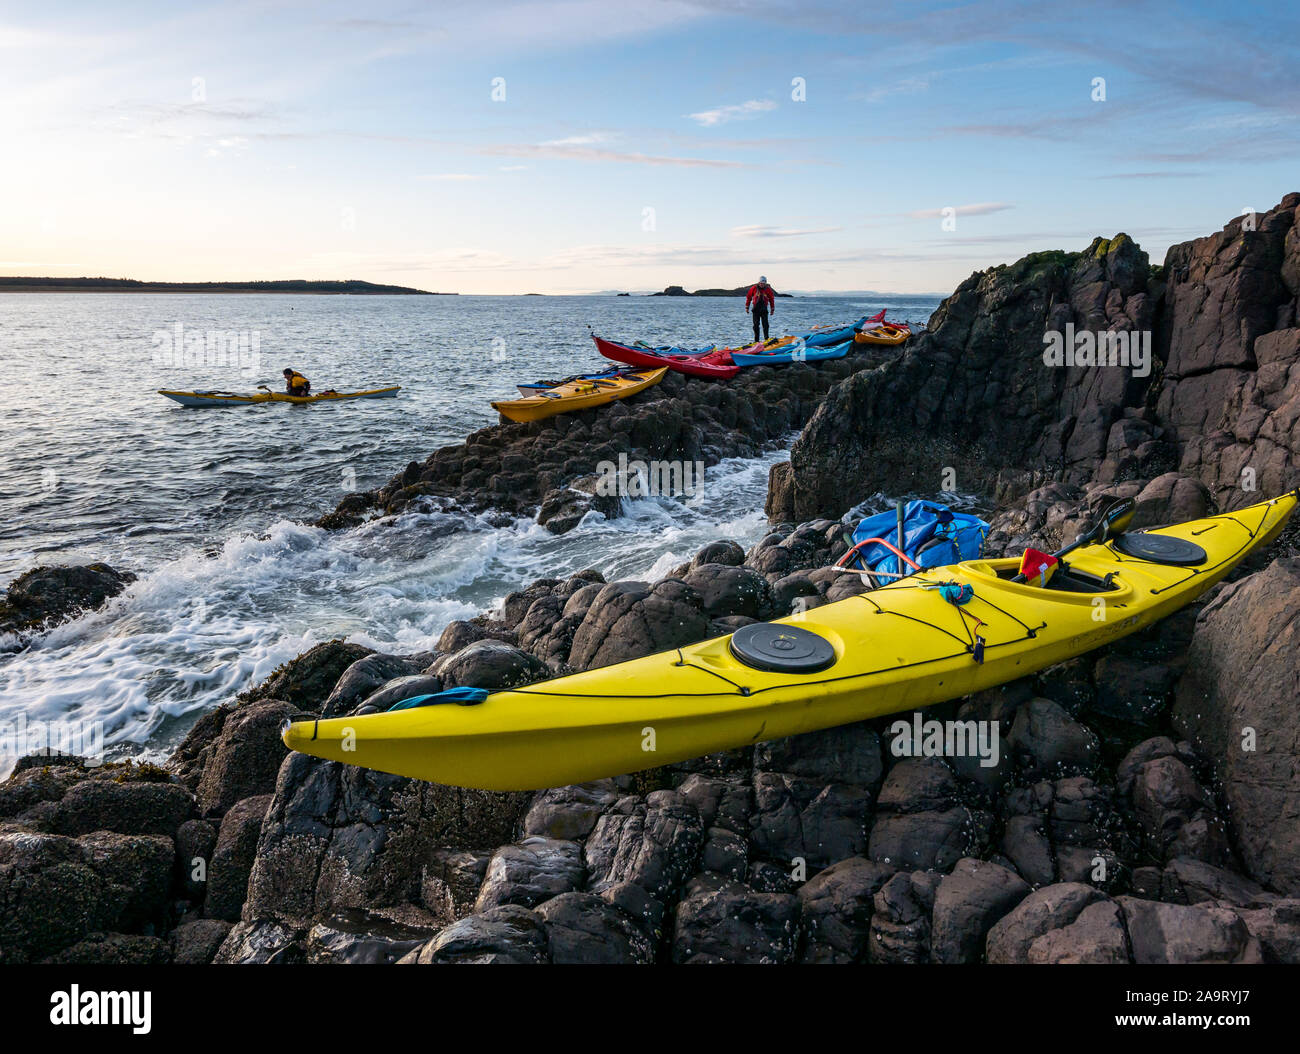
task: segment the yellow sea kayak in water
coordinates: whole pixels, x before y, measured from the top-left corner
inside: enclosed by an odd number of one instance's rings
[[[265,390],[255,393],[245,394],[220,391],[194,391],[158,390],[158,393],[185,406],[192,407],[233,406],[280,402],[303,404],[338,401],[395,397],[400,386],[355,392],[342,392],[328,391],[303,397]]]
[[[595,374],[566,381],[532,396],[513,400],[492,402],[492,406],[508,419],[518,422],[536,421],[559,414],[580,411],[609,403],[632,395],[658,383],[668,371],[664,368],[620,371],[616,374]]]
[[[1013,680],[1126,636],[1187,605],[1220,580],[1251,551],[1277,537],[1296,506],[1295,492],[1234,512],[1080,546],[1043,586],[1011,581],[1021,563],[1015,559],[982,559],[923,571],[861,595],[695,645],[510,691],[493,692],[475,706],[443,703],[371,715],[292,723],[283,732],[285,745],[310,755],[446,784],[493,790],[541,789],[632,772],[755,743],[934,704]]]

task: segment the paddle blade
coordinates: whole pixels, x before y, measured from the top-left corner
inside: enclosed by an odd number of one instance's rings
[[[1102,542],[1118,536],[1126,531],[1131,523],[1136,510],[1136,502],[1134,498],[1128,498],[1113,503],[1103,514],[1097,529],[1098,533],[1096,540]]]

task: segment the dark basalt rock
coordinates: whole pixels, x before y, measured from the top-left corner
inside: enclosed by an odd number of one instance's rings
[[[930,960],[931,919],[936,893],[943,876],[931,871],[915,871],[895,874],[874,895],[868,942],[868,961],[877,964],[900,963],[924,963]]]
[[[271,795],[259,795],[244,799],[230,808],[222,819],[219,834],[208,868],[209,881],[204,906],[204,914],[211,918],[235,922],[239,920],[253,866],[262,824],[272,800]]]
[[[1061,929],[1073,923],[1088,906],[1104,899],[1104,894],[1090,885],[1079,883],[1049,884],[1023,897],[1014,908],[995,923],[988,932],[985,948],[987,961],[992,964],[1025,963],[1029,961],[1030,949],[1038,939],[1052,931]]]
[[[800,962],[821,964],[864,962],[875,895],[895,873],[891,868],[860,857],[849,857],[820,872],[799,888],[797,894],[800,899],[803,937]]]
[[[308,931],[304,943],[305,958],[308,964],[347,964],[380,965],[393,964],[423,946],[430,938],[430,930],[398,924],[390,920],[370,916],[362,911],[337,915],[315,925]]]
[[[692,559],[690,566],[696,568],[706,564],[721,564],[729,566],[739,566],[744,562],[745,554],[743,548],[733,541],[723,540],[709,543],[700,549]]]
[[[175,835],[176,857],[176,880],[180,888],[189,899],[201,902],[206,894],[211,864],[218,837],[218,830],[214,825],[204,820],[192,819],[181,824]]]
[[[971,275],[942,305],[898,360],[846,379],[830,391],[793,448],[791,461],[772,468],[767,510],[774,522],[843,513],[856,494],[935,491],[944,468],[954,468],[962,490],[986,490],[1006,502],[1048,482],[1077,485],[1138,480],[1143,503],[1158,502],[1180,519],[1194,518],[1209,497],[1222,508],[1237,508],[1295,485],[1300,462],[1292,367],[1299,364],[1300,241],[1294,221],[1300,195],[1290,194],[1248,231],[1237,216],[1219,233],[1170,247],[1160,276],[1152,275],[1145,254],[1126,236],[1096,241],[1082,253],[1034,253],[1015,263]],[[1079,330],[1152,333],[1152,371],[1143,378],[1124,368],[1046,366],[1042,335],[1071,323]]]
[[[1296,658],[1300,628],[1300,559],[1286,558],[1222,590],[1200,615],[1187,661],[1187,670],[1178,686],[1173,718],[1175,727],[1195,743],[1198,751],[1213,761],[1232,823],[1232,838],[1249,875],[1268,888],[1288,896],[1300,895],[1300,790],[1294,777],[1300,762],[1300,714],[1295,706],[1278,703],[1300,697],[1300,670]],[[1253,751],[1245,738],[1247,728],[1254,731]]]
[[[536,908],[536,914],[546,923],[549,959],[554,964],[649,964],[654,962],[654,944],[643,928],[624,911],[600,897],[590,893],[568,892],[551,898]]]
[[[373,649],[336,639],[317,645],[278,668],[269,678],[253,689],[240,694],[237,702],[246,703],[269,699],[280,700],[304,711],[316,713],[350,666],[357,661],[373,653]]]
[[[123,834],[146,834],[174,836],[181,825],[194,816],[193,796],[179,784],[146,781],[140,782],[119,782],[113,779],[93,778],[74,784],[60,800],[54,813],[51,826],[56,833],[76,836],[96,831],[112,831]]]
[[[720,889],[700,892],[687,897],[678,906],[671,959],[676,963],[728,963],[779,964],[794,961],[800,900],[790,894],[755,892],[735,882]]]
[[[601,816],[585,846],[589,888],[598,892],[612,884],[627,882],[639,885],[657,900],[669,902],[693,869],[704,838],[703,826],[697,809],[682,796],[670,791],[655,791],[642,800],[631,797],[622,799]]]
[[[322,718],[342,716],[349,713],[364,700],[384,686],[399,678],[412,676],[419,673],[424,664],[416,657],[402,656],[374,653],[359,659],[347,667],[321,705],[320,712]]]
[[[603,812],[618,799],[619,795],[613,781],[608,779],[585,784],[552,789],[538,792],[524,819],[523,828],[525,835],[559,839],[585,839],[592,831]]]
[[[243,915],[245,920],[272,921],[303,929],[337,911],[408,907],[421,903],[426,867],[438,849],[468,849],[508,843],[531,795],[491,793],[452,788],[292,754],[281,767],[273,801],[262,825]]]
[[[564,534],[578,526],[588,513],[595,512],[609,518],[617,517],[620,513],[621,500],[617,495],[602,493],[602,479],[598,475],[579,477],[566,485],[549,491],[544,495],[536,518],[538,523],[554,534]]]
[[[1138,963],[1256,963],[1264,961],[1262,947],[1238,914],[1226,907],[1208,904],[1192,906],[1159,903],[1130,897],[1119,897],[1118,902],[1131,944],[1133,961]]]
[[[1130,962],[1131,951],[1122,913],[1115,902],[1104,900],[1087,905],[1074,921],[1063,927],[1051,930],[1034,940],[1029,946],[1026,957],[1028,962],[1036,964],[1125,964]]]
[[[472,687],[496,690],[519,687],[547,677],[549,672],[540,660],[524,651],[498,640],[486,639],[470,645],[458,652],[438,660],[430,671],[444,688]]]
[[[199,808],[206,815],[220,816],[239,800],[273,792],[281,764],[289,752],[280,738],[280,728],[285,720],[296,720],[307,716],[288,702],[272,699],[263,700],[236,708],[224,721],[220,735],[211,745],[196,790]]]
[[[1033,775],[1057,775],[1079,772],[1091,772],[1096,766],[1100,751],[1100,743],[1096,734],[1075,720],[1058,704],[1048,699],[1033,699],[1017,708],[1007,743],[1022,757],[1027,772]]]
[[[12,581],[4,595],[0,597],[0,634],[14,634],[17,640],[89,611],[95,610],[120,593],[137,577],[133,574],[116,570],[103,562],[88,565],[56,567],[38,566],[20,575]]]
[[[415,964],[456,963],[469,964],[513,963],[518,964],[537,964],[549,961],[549,942],[545,922],[536,912],[516,905],[505,905],[459,920],[443,930],[434,938],[401,959],[402,963]]]
[[[232,928],[212,961],[222,964],[297,964],[305,962],[305,932],[273,922],[241,922]]]
[[[501,847],[491,859],[474,910],[480,912],[505,904],[517,904],[531,908],[558,894],[577,891],[582,885],[585,873],[581,844],[576,841],[531,836],[516,844]]]
[[[963,859],[943,879],[936,892],[932,918],[931,960],[940,963],[965,963],[981,961],[987,934],[994,924],[1007,914],[1030,893],[1029,886],[1013,872],[988,861]]]
[[[441,691],[443,686],[441,680],[436,676],[429,674],[411,674],[398,677],[386,682],[362,701],[357,708],[358,713],[371,713],[385,711],[397,703],[420,695],[435,694]]]
[[[188,919],[169,934],[172,962],[183,965],[205,965],[211,963],[232,928],[230,923],[215,919]]]
[[[97,933],[43,960],[47,964],[87,966],[92,965],[163,965],[171,962],[172,954],[169,945],[158,937],[115,933]]]
[[[0,963],[27,963],[47,958],[97,933],[128,931],[162,918],[173,878],[174,850],[171,838],[149,835],[129,835],[100,831],[77,838],[12,830],[0,833],[0,898],[6,906],[0,917]]]
[[[638,582],[615,582],[602,587],[575,633],[569,663],[576,669],[590,669],[619,662],[705,639],[709,633],[709,621],[703,610],[703,600],[698,592],[683,582],[666,579],[651,586]]]
[[[711,618],[737,615],[760,619],[772,612],[771,590],[767,581],[762,575],[748,568],[728,566],[720,563],[706,563],[689,571],[683,581],[699,594],[704,612]]]

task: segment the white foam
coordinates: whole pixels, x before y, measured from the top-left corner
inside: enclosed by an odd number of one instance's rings
[[[192,550],[144,575],[101,610],[58,627],[21,652],[1,658],[0,719],[21,713],[32,719],[102,722],[108,751],[159,754],[179,734],[174,720],[213,708],[265,679],[282,663],[321,642],[338,636],[378,650],[408,653],[432,649],[449,621],[473,616],[539,577],[562,577],[593,566],[607,577],[657,580],[708,542],[728,537],[748,546],[767,530],[761,511],[769,466],[786,455],[779,451],[754,460],[732,459],[710,469],[700,493],[686,499],[648,498],[627,501],[623,516],[610,520],[590,513],[575,530],[558,537],[528,518],[492,528],[485,517],[444,511],[412,513],[337,533],[282,520],[262,535],[236,534],[214,552]],[[0,772],[13,763],[0,758]]]

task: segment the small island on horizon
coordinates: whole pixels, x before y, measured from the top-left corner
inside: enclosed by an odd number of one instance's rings
[[[743,286],[732,289],[712,288],[697,290],[693,292],[689,292],[679,285],[670,285],[660,292],[648,294],[652,296],[684,296],[707,297],[739,297],[746,296],[750,286]],[[776,297],[792,297],[794,294],[775,292]]]
[[[129,279],[96,277],[60,278],[56,277],[0,276],[0,292],[76,292],[223,293],[337,294],[344,295],[459,295],[454,293],[439,293],[401,286],[377,284],[359,280],[292,280],[229,282],[153,282]]]

